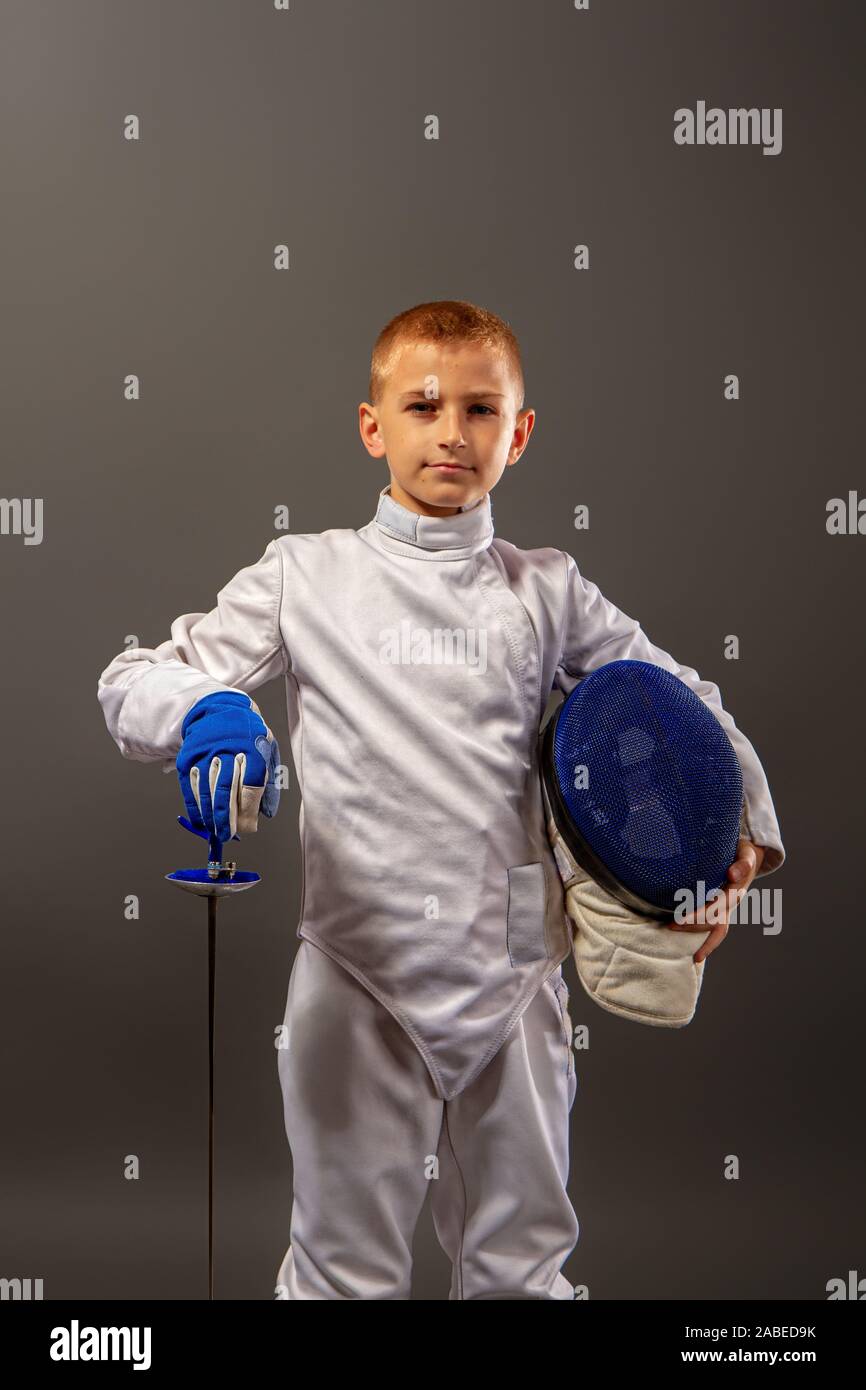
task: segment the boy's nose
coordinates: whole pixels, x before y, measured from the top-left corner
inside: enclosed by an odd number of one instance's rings
[[[440,443],[449,448],[453,449],[464,442],[459,422],[456,418],[452,419],[443,419],[442,424],[442,433],[440,439]]]

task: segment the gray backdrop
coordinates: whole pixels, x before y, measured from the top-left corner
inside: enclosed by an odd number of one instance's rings
[[[45,1297],[198,1299],[207,1296],[207,909],[165,883],[163,874],[202,857],[175,818],[184,810],[176,777],[120,758],[96,700],[97,675],[131,635],[157,646],[178,614],[214,607],[217,590],[272,538],[274,506],[289,505],[293,532],[364,525],[388,473],[362,450],[356,423],[375,335],[390,316],[424,299],[467,298],[506,316],[519,335],[537,427],[525,455],[492,494],[496,532],[521,546],[558,546],[660,645],[713,681],[767,768],[789,860],[765,885],[782,891],[783,931],[735,926],[709,962],[696,1018],[685,1031],[634,1026],[595,1007],[566,963],[574,1023],[590,1025],[590,1049],[578,1053],[570,1189],[582,1232],[563,1272],[597,1299],[827,1298],[827,1280],[865,1272],[862,1075],[863,536],[827,534],[827,502],[862,484],[862,5],[785,0],[590,0],[523,0],[296,0],[282,13],[268,1],[2,4],[3,499],[43,499],[41,543],[28,545],[9,505],[0,544],[3,763],[0,1278],[43,1278]],[[269,1299],[288,1238],[292,1178],[273,1049],[294,953],[301,892],[295,771],[276,820],[234,849],[264,883],[221,911],[217,971],[216,1298]],[[783,110],[783,147],[675,145],[673,112],[698,104]],[[450,1275],[426,1209],[417,1233],[415,1298],[445,1299]],[[290,760],[282,684],[255,695]],[[124,400],[126,374],[140,376],[141,400]],[[576,504],[590,506],[589,531],[572,527]],[[273,269],[276,244],[289,245],[290,270]],[[140,140],[122,138],[127,115],[140,117]],[[726,635],[740,637],[740,660],[724,659]],[[126,895],[140,896],[140,920],[125,919]],[[427,115],[440,117],[439,141],[423,138]],[[740,399],[724,399],[727,374],[738,374]],[[576,245],[589,246],[589,269],[573,268]],[[140,1179],[123,1178],[128,1154],[139,1156]]]

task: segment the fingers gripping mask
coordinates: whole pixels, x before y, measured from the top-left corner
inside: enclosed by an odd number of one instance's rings
[[[564,887],[578,975],[587,992],[608,1011],[651,1025],[681,1027],[694,1016],[705,964],[691,959],[710,929],[669,930],[678,905],[690,913],[727,880],[727,870],[736,857],[743,797],[741,768],[732,744],[710,708],[679,678],[652,663],[625,660],[608,663],[581,680],[551,717],[541,735],[540,764],[547,831]]]

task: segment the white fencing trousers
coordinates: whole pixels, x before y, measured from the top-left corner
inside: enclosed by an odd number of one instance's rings
[[[568,991],[559,968],[545,981],[494,1058],[462,1092],[448,1102],[437,1097],[423,1057],[398,1022],[347,970],[312,943],[301,938],[289,982],[284,1031],[287,1046],[278,1050],[278,1068],[295,1179],[289,1246],[277,1274],[277,1299],[410,1299],[413,1236],[429,1188],[436,1236],[452,1263],[451,1299],[572,1299],[575,1291],[559,1270],[578,1239],[579,1224],[566,1192],[569,1161],[568,1122],[576,1087]]]

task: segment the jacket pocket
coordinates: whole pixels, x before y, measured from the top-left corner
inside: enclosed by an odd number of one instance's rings
[[[508,867],[507,946],[512,967],[531,963],[548,958],[545,930],[546,906],[546,880],[543,863],[537,863]]]

